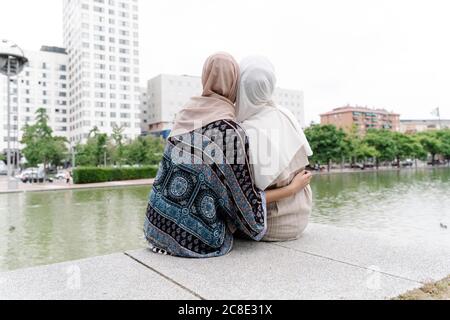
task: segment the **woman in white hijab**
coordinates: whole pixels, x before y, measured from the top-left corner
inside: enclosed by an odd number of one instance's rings
[[[240,88],[238,94],[237,118],[249,136],[250,154],[250,160],[253,166],[255,185],[262,190],[276,188],[288,185],[295,176],[302,171],[311,178],[311,173],[304,171],[308,163],[308,157],[312,155],[312,151],[306,138],[298,122],[290,111],[273,103],[273,96],[276,85],[276,79],[274,67],[265,57],[253,56],[243,60],[240,67],[241,73]],[[294,196],[271,204],[268,208],[268,230],[264,241],[287,241],[297,239],[307,227],[312,207],[312,193],[309,185]]]

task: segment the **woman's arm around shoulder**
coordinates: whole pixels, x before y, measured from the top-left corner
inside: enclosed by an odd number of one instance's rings
[[[267,204],[279,201],[286,198],[293,196],[302,190],[310,184],[312,178],[312,174],[307,171],[302,171],[296,176],[288,186],[283,187],[266,191],[266,200]]]

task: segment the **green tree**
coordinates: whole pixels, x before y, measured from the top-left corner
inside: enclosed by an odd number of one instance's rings
[[[48,116],[44,108],[41,108],[36,111],[36,119],[34,125],[25,125],[21,142],[25,146],[22,151],[22,152],[26,159],[29,166],[36,166],[42,163],[44,166],[45,171],[47,171],[49,163],[58,166],[66,156],[68,151],[66,146],[67,140],[63,137],[54,137],[53,132],[48,123]]]
[[[397,164],[398,167],[401,168],[401,163],[400,165],[401,160],[403,160],[410,157],[415,157],[416,152],[414,143],[415,143],[413,137],[399,132],[393,132],[392,135],[393,140],[395,144],[395,157]]]
[[[75,147],[76,153],[76,162],[78,166],[97,166],[104,165],[111,157],[108,151],[108,136],[100,132],[96,126],[89,134],[89,138],[85,144],[79,144]]]
[[[64,137],[54,137],[54,140],[52,146],[52,151],[49,156],[50,161],[53,165],[58,166],[62,164],[66,160],[68,160],[69,155],[67,146],[68,142],[66,138]]]
[[[450,165],[450,129],[444,129],[436,132],[436,135],[441,144],[440,148],[440,152],[445,159],[446,159],[448,164]]]
[[[111,159],[114,164],[118,164],[121,165],[124,161],[124,151],[123,136],[124,128],[120,127],[115,124],[113,126],[113,132],[111,136],[111,140],[108,146],[109,152],[111,155]]]
[[[346,136],[345,141],[346,154],[347,153],[351,160],[351,164],[355,164],[356,162],[361,161],[365,164],[366,159],[371,158],[376,158],[378,155],[378,151],[374,147],[370,146],[366,143],[364,139],[361,135],[356,125],[355,124]]]
[[[305,133],[311,146],[315,153],[312,159],[312,163],[326,163],[327,165],[328,171],[330,171],[332,160],[342,160],[342,155],[346,153],[345,140],[346,134],[342,129],[338,129],[333,125],[313,125],[305,130]]]
[[[352,128],[347,134],[344,140],[344,157],[348,158],[350,159],[350,163],[353,164],[357,161],[356,156],[356,150],[358,147],[358,145],[361,140],[358,131],[358,127],[354,124]]]
[[[139,137],[128,143],[124,143],[123,132],[123,128],[113,127],[113,132],[110,138],[105,134],[101,134],[97,127],[90,131],[88,141],[84,144],[80,144],[75,147],[76,153],[76,162],[78,166],[99,166],[104,165],[105,161],[111,163],[120,165],[124,164],[131,165],[158,165],[162,159],[165,145],[165,141],[161,138],[157,138],[152,136],[143,137]]]
[[[88,138],[96,137],[100,132],[97,126],[94,126],[93,129],[91,129],[88,135]]]
[[[131,142],[131,143],[125,146],[124,151],[124,155],[126,160],[126,164],[130,165],[134,165],[136,164],[141,165],[145,164],[146,160],[146,155],[147,151],[146,148],[146,144],[144,140],[144,138],[140,137]]]
[[[95,150],[96,159],[97,161],[97,165],[101,165],[103,164],[106,166],[107,161],[109,156],[107,152],[108,137],[107,134],[97,134],[95,138],[96,139]]]
[[[147,152],[147,157],[146,155],[147,161],[146,165],[159,165],[162,159],[164,153],[164,149],[166,144],[164,139],[160,137],[156,138],[158,137],[147,136],[146,138],[148,147]]]
[[[438,138],[436,132],[423,132],[418,135],[419,139],[420,142],[425,151],[429,153],[431,155],[432,165],[435,165],[436,161],[435,160],[437,155],[441,153],[443,147],[441,142]]]
[[[384,129],[380,130],[376,129],[369,129],[366,134],[364,141],[367,145],[367,146],[371,147],[376,150],[376,168],[379,168],[380,161],[390,161],[394,159],[396,154],[396,147],[392,132]]]
[[[139,137],[124,147],[124,155],[127,164],[132,165],[138,164],[139,165],[155,165],[159,164],[162,159],[165,144],[163,139],[150,136],[146,137]]]
[[[367,158],[375,158],[379,157],[379,152],[374,147],[370,146],[365,142],[362,140],[360,140],[357,145],[354,153],[357,161],[363,161],[364,164]]]
[[[39,147],[37,141],[39,138],[37,133],[37,129],[35,125],[30,125],[26,124],[22,130],[23,132],[21,143],[25,145],[22,151],[22,153],[26,159],[28,166],[34,167],[38,165],[41,161],[41,157]]]
[[[417,159],[426,160],[426,159],[428,155],[427,151],[424,149],[420,141],[420,137],[416,134],[415,133],[412,137],[412,141],[413,157],[415,160],[415,164],[417,168]]]
[[[87,142],[84,144],[79,144],[75,146],[75,161],[77,166],[86,166],[84,167],[97,166],[98,164],[97,159],[95,153],[96,146],[96,142],[94,138],[89,138]]]

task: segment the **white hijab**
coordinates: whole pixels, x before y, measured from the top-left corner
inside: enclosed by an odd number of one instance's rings
[[[272,98],[276,87],[276,79],[274,66],[265,58],[258,56],[252,56],[244,59],[240,64],[241,74],[240,87],[238,92],[237,105],[237,119],[245,130],[249,138],[250,158],[254,169],[255,183],[258,188],[265,190],[274,183],[280,175],[289,165],[295,156],[301,151],[305,153],[303,168],[308,165],[307,158],[313,154],[309,144],[298,122],[289,110],[275,105]]]

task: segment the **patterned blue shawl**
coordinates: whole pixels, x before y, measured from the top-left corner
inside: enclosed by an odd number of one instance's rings
[[[234,231],[238,231],[251,239],[258,241],[262,239],[266,231],[266,206],[264,193],[255,188],[248,156],[248,141],[244,131],[233,121],[221,120],[187,134],[170,138],[152,190],[150,194],[144,229],[145,235],[151,246],[161,249],[174,256],[197,258],[215,257],[227,254],[232,248]]]

